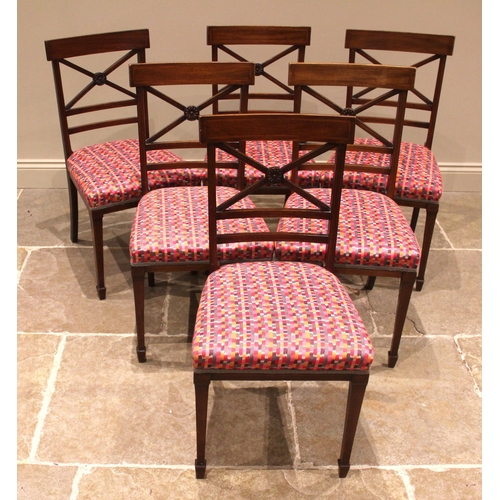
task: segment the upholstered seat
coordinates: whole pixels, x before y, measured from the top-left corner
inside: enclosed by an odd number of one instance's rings
[[[132,226],[130,241],[130,261],[132,266],[158,263],[207,262],[209,257],[208,228],[208,195],[206,186],[192,187],[184,187],[168,188],[152,191],[142,198],[138,205]],[[227,261],[242,259],[268,259],[273,256],[274,242],[269,242],[241,243],[219,245],[220,260]],[[230,233],[250,230],[263,232],[269,231],[263,219],[232,219],[221,222],[221,230]],[[239,192],[233,188],[219,186],[217,192],[217,199],[220,203]],[[245,198],[238,203],[238,208],[254,208],[254,205],[249,198]]]
[[[420,257],[420,250],[418,241],[397,204],[386,196],[379,193],[347,189],[343,189],[339,215],[337,246],[335,254],[335,263],[341,265],[364,266],[417,269]],[[276,257],[281,260],[308,261],[325,261],[325,245],[320,244],[296,242],[277,242],[276,247]],[[326,221],[291,218],[282,218],[278,225],[278,231],[305,233],[326,233]],[[286,208],[312,208],[311,203],[294,193],[286,202]],[[306,190],[325,203],[329,203],[332,189],[320,188]]]
[[[416,237],[400,208],[395,201],[380,193],[361,190],[343,189],[339,213],[338,232],[335,253],[335,267],[338,273],[360,274],[393,276],[400,278],[400,288],[388,363],[389,367],[394,367],[398,358],[398,351],[413,285],[421,255],[421,251]],[[275,255],[277,259],[307,262],[324,262],[326,255],[326,246],[321,243],[276,241]],[[306,234],[325,234],[327,229],[326,221],[307,218],[280,218],[277,231],[282,231]],[[302,197],[292,193],[284,208],[303,209],[311,209],[312,205]],[[305,190],[325,203],[329,203],[332,188],[314,188]]]
[[[125,202],[141,198],[141,177],[138,140],[121,140],[87,146],[75,151],[67,160],[68,171],[78,190],[86,202],[87,206],[92,209],[112,204]],[[149,173],[149,183],[150,189],[181,185],[200,185],[202,180],[199,169],[177,169],[160,171],[156,170]],[[184,161],[178,155],[168,150],[148,152],[150,162],[171,162]]]
[[[314,371],[339,370],[368,370],[373,360],[373,346],[359,315],[344,287],[334,275],[318,265],[293,262],[253,262],[224,266],[210,275],[203,289],[192,344],[194,370],[309,370]],[[266,289],[265,295],[259,292]]]
[[[443,192],[442,176],[435,157],[431,150],[422,145],[402,141],[396,178],[394,198],[415,199],[438,202]],[[387,175],[355,171],[345,171],[344,176],[344,187],[348,188],[368,190],[387,194],[387,185],[388,179]],[[300,185],[307,188],[318,187],[331,187],[333,182],[331,170],[301,170],[298,174]],[[348,151],[346,155],[346,163],[361,165],[371,165],[375,163],[379,165],[389,167],[390,161],[390,155],[370,152],[360,152]],[[375,139],[355,139],[355,144],[365,145],[378,144]],[[335,161],[333,155],[328,161]]]
[[[408,142],[401,142],[401,147],[395,186],[394,198],[414,199],[438,202],[443,192],[443,185],[441,173],[435,157],[431,150],[422,145]],[[363,172],[349,171],[344,173],[344,186],[348,188],[368,190],[386,194],[388,179],[386,175]],[[346,162],[358,165],[368,165],[377,164],[383,166],[389,166],[391,156],[384,154],[365,152],[355,152],[349,151],[346,156]],[[301,184],[307,187],[319,186],[328,187],[332,185],[330,172],[308,171],[302,171],[300,174]],[[373,139],[356,139],[354,144],[370,145],[378,143]],[[333,161],[333,157],[328,160]]]

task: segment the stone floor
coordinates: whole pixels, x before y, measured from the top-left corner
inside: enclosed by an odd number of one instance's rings
[[[138,364],[135,353],[135,327],[127,244],[132,211],[105,216],[107,300],[99,302],[94,289],[93,260],[88,218],[82,209],[79,244],[70,243],[66,190],[57,189],[18,191],[17,347],[18,351],[17,490],[18,500],[217,499],[300,499],[304,498],[367,499],[481,499],[482,486],[482,374],[481,195],[477,193],[448,193],[443,196],[424,288],[412,296],[397,366],[393,370],[386,366],[398,281],[380,278],[371,292],[361,291],[359,278],[344,280],[372,336],[377,351],[351,458],[352,468],[347,479],[338,479],[336,463],[339,451],[347,387],[342,383],[215,383],[211,385],[206,481],[194,479],[195,437],[194,400],[188,334],[192,327],[204,276],[182,274],[159,276],[156,288],[146,290],[148,363]]]

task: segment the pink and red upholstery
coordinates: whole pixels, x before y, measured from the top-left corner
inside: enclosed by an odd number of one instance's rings
[[[139,153],[139,145],[137,140],[119,140],[121,141],[106,142],[84,147],[74,152],[67,160],[68,170],[76,187],[86,201],[88,207],[92,209],[108,205],[141,198],[141,175]],[[157,189],[162,187],[200,185],[206,176],[206,172],[202,169],[183,169],[157,170],[149,172],[149,183],[150,189]],[[177,162],[183,160],[170,150],[157,150],[148,152],[150,162]]]
[[[356,274],[369,276],[369,280],[375,276],[393,276],[400,279],[399,291],[392,338],[388,361],[388,366],[392,368],[397,363],[399,346],[421,255],[420,247],[413,231],[396,202],[383,194],[364,190],[343,189],[341,199],[335,255],[335,267],[338,273]],[[326,244],[316,243],[281,241],[276,243],[275,254],[277,259],[307,262],[323,262],[325,257]],[[278,231],[288,231],[300,233],[326,234],[327,222],[313,219],[281,218],[278,224]],[[294,194],[286,201],[286,208],[307,208],[312,206],[302,197]],[[330,200],[331,188],[314,188],[306,190],[327,204]]]
[[[399,158],[394,197],[400,199],[417,200],[438,202],[443,192],[443,186],[441,173],[434,155],[431,150],[422,145],[408,142],[401,142],[401,148]],[[387,188],[387,176],[368,172],[346,171],[344,175],[344,186],[348,188],[368,190],[386,194]],[[359,152],[349,151],[346,155],[346,163],[358,165],[376,165],[388,167],[390,163],[390,155],[370,152]],[[332,186],[331,172],[309,171],[300,171],[299,176],[302,186],[309,187],[328,187]],[[355,144],[370,145],[381,145],[374,138],[355,139]],[[333,161],[334,155],[328,160]]]
[[[209,255],[208,218],[208,195],[206,186],[182,187],[168,188],[151,191],[142,198],[137,208],[131,230],[130,241],[130,261],[132,266],[144,264],[159,264],[208,261]],[[220,260],[229,261],[241,259],[269,259],[273,256],[274,242],[252,242],[219,245]],[[234,219],[220,222],[220,230],[225,233],[231,233],[251,231],[267,232],[268,228],[263,219]],[[217,194],[219,204],[238,192],[232,187],[218,187]],[[240,208],[254,208],[254,205],[248,197],[237,203]]]
[[[401,144],[395,190],[395,198],[436,202],[441,198],[443,191],[443,186],[441,173],[434,155],[431,150],[422,145],[402,141]],[[351,171],[345,170],[344,175],[344,188],[367,190],[387,194],[387,175],[364,172]],[[324,188],[332,186],[333,180],[332,170],[301,170],[298,175],[300,184],[307,188],[320,187]],[[362,152],[348,151],[346,155],[346,164],[365,165],[377,165],[386,167],[390,166],[390,155],[370,152]],[[376,144],[381,144],[373,138],[359,139],[355,139],[355,144],[369,145]],[[334,155],[327,161],[334,161]]]
[[[346,265],[417,269],[420,257],[420,247],[412,230],[397,204],[386,196],[375,192],[347,189],[343,189],[339,215],[337,246],[335,256],[335,264]],[[276,242],[276,258],[280,260],[309,261],[325,261],[325,245],[312,243],[290,242]],[[279,221],[278,230],[302,233],[326,233],[326,222],[312,219],[284,218]],[[286,208],[307,208],[312,206],[308,201],[294,193],[286,202]],[[307,189],[315,196],[326,203],[330,202],[331,190],[326,188]]]
[[[202,293],[192,344],[193,364],[195,370],[286,370],[319,371],[368,370],[373,360],[373,346],[360,317],[346,290],[335,276],[320,266],[295,262],[251,262],[224,266],[209,276]]]

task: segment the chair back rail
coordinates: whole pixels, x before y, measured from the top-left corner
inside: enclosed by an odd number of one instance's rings
[[[332,271],[336,245],[338,221],[346,145],[354,141],[354,118],[341,116],[280,113],[269,113],[253,114],[203,116],[200,120],[200,141],[207,144],[208,154],[209,222],[210,259],[211,271],[219,268],[217,244],[239,241],[314,241],[327,244],[328,251],[325,266]],[[228,235],[220,234],[217,229],[217,221],[229,218],[279,218],[284,216],[325,219],[329,221],[327,234],[314,233],[306,234],[287,232],[268,232],[259,234],[247,232]],[[221,148],[260,169],[264,174],[264,179],[259,183],[249,186],[222,204],[216,205],[216,148]],[[334,165],[336,181],[332,188],[331,204],[327,205],[288,179],[286,174],[297,168],[302,163],[332,149],[336,149],[336,161]],[[321,144],[304,155],[281,167],[267,167],[246,156],[243,151],[238,151],[231,145],[235,142],[240,144],[255,140],[265,140],[310,141]],[[282,185],[304,197],[313,204],[313,208],[305,210],[286,209],[273,206],[264,206],[253,209],[239,209],[236,205],[241,199],[258,191],[262,187],[258,184]]]
[[[52,64],[56,93],[56,97],[65,158],[69,158],[74,150],[71,139],[74,134],[105,128],[137,123],[136,108],[136,93],[122,84],[114,82],[112,73],[129,61],[145,63],[145,49],[150,47],[149,33],[148,29],[140,29],[51,40],[45,41],[46,57]],[[81,56],[89,56],[116,52],[125,53],[109,62],[106,68],[99,71],[88,68],[89,61],[83,67],[83,62],[72,60]],[[66,97],[67,85],[62,73],[63,67],[88,77],[83,88],[79,87],[77,91],[72,90],[72,97]],[[106,94],[106,100],[95,102],[98,93],[94,90],[102,86],[116,91],[114,100],[110,100],[110,95]],[[115,110],[119,108],[130,108],[132,114],[124,117],[115,117]],[[94,99],[90,104],[82,104],[90,94]],[[113,116],[108,115],[103,120],[102,111],[113,111]],[[74,123],[71,117],[78,117],[78,123]]]
[[[388,175],[387,193],[391,198],[394,193],[406,105],[407,93],[413,88],[416,69],[411,67],[349,63],[290,63],[289,68],[289,83],[295,90],[294,112],[302,113],[304,93],[325,106],[328,111],[338,114],[354,116],[357,129],[357,136],[362,133],[379,141],[374,145],[352,144],[348,145],[348,151],[386,154],[390,154],[390,162],[386,165],[375,162],[352,163],[346,162],[346,170],[378,173]],[[368,87],[373,91],[371,97],[358,104],[350,100],[350,88],[359,87]],[[325,89],[318,90],[318,87],[337,87],[346,88],[346,97],[345,104],[336,102],[326,94]],[[375,112],[377,107],[392,99],[396,99],[396,110],[388,115],[381,116]],[[328,163],[318,164],[305,165],[305,169],[318,170],[329,168]],[[309,149],[310,144],[295,143],[294,157],[298,157],[299,149]]]
[[[206,160],[175,161],[167,163],[149,161],[147,153],[157,150],[174,149],[206,149],[206,146],[197,139],[173,138],[172,133],[180,125],[186,122],[199,120],[203,111],[208,110],[216,114],[216,103],[222,98],[237,91],[240,102],[239,112],[245,113],[248,108],[248,87],[254,83],[254,64],[241,62],[181,62],[179,63],[151,63],[131,65],[129,71],[130,85],[138,91],[139,139],[141,167],[141,179],[147,179],[146,173],[152,170],[188,168],[206,168]],[[171,93],[175,86],[207,86],[206,99],[200,103],[187,105],[180,102],[179,98]],[[168,112],[162,115],[158,118],[168,122],[163,126],[159,125],[150,134],[149,111],[152,107],[150,100],[154,98],[166,104]],[[234,164],[224,163],[224,168],[237,168],[243,177],[243,166],[236,162]],[[223,85],[216,94],[212,94],[212,85]],[[147,182],[143,182],[143,195],[149,190]],[[244,180],[239,180],[241,186]]]
[[[254,101],[258,100],[275,101],[293,101],[293,91],[278,74],[280,69],[279,62],[290,61],[290,55],[295,55],[295,61],[304,62],[306,46],[310,45],[311,35],[311,28],[299,26],[207,26],[207,44],[211,46],[212,54],[212,61],[218,61],[223,53],[235,60],[243,62],[251,60],[255,63],[255,75],[270,82],[274,91],[262,91],[262,88],[250,88],[249,99]],[[243,55],[245,46],[281,46],[285,47],[277,52],[273,49],[267,56],[265,61],[257,62],[247,55]],[[224,99],[238,99],[237,95],[231,94]],[[258,111],[249,109],[249,113]],[[213,92],[218,92],[215,86]],[[266,110],[257,110],[261,112]]]
[[[425,67],[429,68],[436,60],[435,77],[432,89],[424,92],[416,88],[410,90],[406,108],[420,111],[419,116],[425,117],[427,112],[428,118],[416,119],[405,118],[404,126],[428,130],[427,132],[424,145],[431,150],[435,128],[447,57],[453,54],[455,36],[418,33],[395,32],[372,30],[358,30],[346,29],[345,46],[349,51],[349,62],[353,63],[360,60],[357,56],[376,65],[381,64],[379,55],[375,56],[372,51],[402,52],[428,55],[424,59],[420,59],[411,65],[418,69]],[[351,88],[350,93],[350,99],[353,104],[363,104],[370,89],[366,88],[355,93]],[[382,106],[395,106],[395,102],[385,101]]]

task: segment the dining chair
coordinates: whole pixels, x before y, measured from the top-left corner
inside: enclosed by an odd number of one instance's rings
[[[414,66],[417,70],[418,86],[410,90],[406,106],[407,110],[404,124],[406,136],[410,130],[412,134],[411,141],[402,141],[393,199],[400,205],[413,208],[411,226],[415,231],[421,208],[426,211],[424,230],[422,241],[422,252],[415,287],[418,292],[423,286],[431,243],[443,189],[441,173],[432,149],[447,57],[453,54],[455,36],[418,33],[346,29],[345,46],[349,51],[349,63],[362,61],[378,65],[381,59],[390,60],[390,64],[402,64]],[[386,181],[383,177],[374,179],[378,174],[363,175],[346,178],[346,186],[364,189],[376,189],[384,193]],[[354,105],[362,105],[370,96],[371,88],[357,89],[349,88],[349,100]],[[381,155],[374,160],[381,164],[387,164],[387,156]],[[360,157],[351,160],[364,162]],[[373,139],[369,139],[368,143],[373,143]]]
[[[247,109],[248,88],[254,81],[254,63],[187,62],[183,63],[152,63],[134,64],[130,66],[130,85],[137,90],[138,101],[140,165],[143,180],[153,170],[173,167],[171,163],[149,162],[148,154],[179,148],[204,149],[202,159],[206,154],[206,146],[198,140],[198,122],[204,111],[210,110],[218,98],[233,92],[239,92],[241,113]],[[154,285],[154,273],[208,270],[208,212],[207,185],[193,186],[177,186],[150,190],[148,183],[142,182],[143,195],[137,207],[131,230],[129,249],[135,308],[137,335],[137,356],[139,362],[146,362],[145,327],[144,321],[145,307],[145,276],[147,272],[149,285]],[[246,258],[265,259],[272,256],[272,242],[243,245],[226,245],[220,249],[222,259],[227,260]],[[253,223],[263,232],[267,229],[264,220],[257,219],[249,221],[229,221],[224,225],[229,232],[247,231]],[[203,159],[178,164],[197,169],[207,179],[206,163]],[[238,192],[235,187],[221,186],[216,191],[221,202]],[[185,128],[180,135],[170,136],[180,124],[191,125],[191,136]],[[216,95],[212,95],[212,85],[225,84]],[[253,208],[252,200],[246,199],[241,202],[245,208]],[[187,104],[181,104],[175,89],[181,92],[183,101],[190,99]],[[193,104],[192,99],[202,100],[201,104]],[[200,97],[204,90],[206,95],[205,101]],[[238,162],[234,162],[234,169],[238,171]],[[148,124],[154,122],[154,130]]]
[[[105,299],[103,215],[136,207],[141,195],[141,177],[137,136],[136,94],[127,86],[128,62],[145,63],[145,52],[150,46],[149,30],[144,29],[72,37],[45,41],[46,58],[52,65],[60,127],[68,182],[70,217],[70,238],[73,243],[77,243],[79,234],[78,197],[82,198],[89,214],[94,253],[97,296],[101,299]],[[149,173],[147,180],[151,188],[190,182],[189,172],[176,172],[157,171]],[[156,152],[155,161],[178,161],[178,156],[169,151]]]
[[[311,27],[300,26],[230,25],[232,26],[207,26],[207,43],[211,48],[212,61],[231,60],[255,62],[256,83],[249,90],[249,112],[293,111],[293,88],[287,84],[287,63],[292,62],[304,62],[306,50],[311,41]],[[246,146],[249,155],[269,165],[286,163],[291,160],[291,143],[281,141],[249,141]],[[235,171],[218,168],[217,172],[219,184],[236,186]],[[244,177],[240,180],[246,184],[257,182],[260,178],[260,173],[251,167],[247,166]],[[216,108],[218,112],[232,112],[231,103],[221,103],[221,108]],[[218,162],[231,161],[224,152],[218,150]],[[229,95],[226,100],[237,98],[237,95]],[[267,186],[267,190],[278,189]],[[242,190],[243,185],[237,187]],[[214,93],[218,88],[214,87]]]
[[[377,173],[388,178],[386,195],[375,190],[343,189],[339,220],[339,232],[335,257],[335,271],[340,274],[368,276],[366,289],[371,289],[376,276],[392,277],[400,280],[391,345],[388,355],[388,367],[394,367],[398,358],[398,351],[414,284],[421,252],[416,237],[400,207],[391,198],[397,169],[407,93],[414,85],[415,68],[408,67],[351,63],[291,63],[288,82],[295,87],[295,112],[303,112],[305,108],[312,107],[338,115],[354,116],[357,138],[361,133],[376,138],[377,143],[364,144],[354,143],[348,145],[345,162],[344,179],[353,174],[363,176],[364,172]],[[308,162],[294,172],[299,184],[325,203],[329,202],[331,186],[335,183],[337,172],[332,170],[330,163],[336,159],[334,155],[324,161]],[[313,245],[304,239],[303,243],[280,243],[276,249],[276,255],[280,260],[320,261],[325,258],[325,248],[320,245]],[[280,230],[295,231],[306,234],[324,230],[322,223],[310,219],[282,218],[279,224]],[[347,87],[362,86],[373,88],[372,100],[366,100],[361,106],[351,106],[337,103],[338,96],[344,97]],[[397,107],[389,108],[395,115],[392,120],[372,110],[390,98],[397,98]],[[307,208],[309,201],[292,193],[285,205],[290,208]],[[383,166],[373,162],[371,158],[385,154],[390,159]],[[298,157],[298,148],[306,150],[312,146],[308,142],[294,145],[294,157]],[[352,155],[362,155],[363,161],[353,164]],[[305,96],[311,97],[310,102],[306,102]],[[340,94],[332,91],[340,89]]]
[[[196,319],[192,344],[196,413],[197,453],[195,464],[196,478],[203,479],[206,473],[206,451],[209,389],[211,381],[348,381],[348,393],[343,435],[338,467],[339,477],[346,477],[350,467],[350,458],[373,357],[373,346],[360,317],[346,290],[334,274],[334,258],[345,146],[354,139],[354,118],[344,117],[282,113],[274,114],[251,114],[203,116],[200,121],[200,140],[207,143],[209,171],[209,207],[210,273],[203,288]],[[317,148],[297,160],[279,167],[264,165],[245,155],[240,157],[263,173],[262,182],[285,185],[295,193],[310,201],[314,208],[307,210],[296,210],[262,205],[252,210],[241,210],[236,206],[242,199],[256,192],[256,185],[250,185],[235,196],[222,203],[216,198],[216,149],[222,149],[232,155],[244,155],[230,145],[234,142],[257,140],[319,141]],[[324,265],[298,262],[267,261],[263,262],[249,261],[225,264],[220,261],[218,246],[238,241],[292,240],[301,237],[326,244],[327,248]],[[305,161],[333,148],[337,149],[337,182],[331,190],[330,203],[326,204],[287,179],[286,174]],[[235,218],[279,217],[284,215],[291,217],[317,217],[326,223],[324,233],[301,235],[283,232],[231,234],[224,230],[222,223]]]

